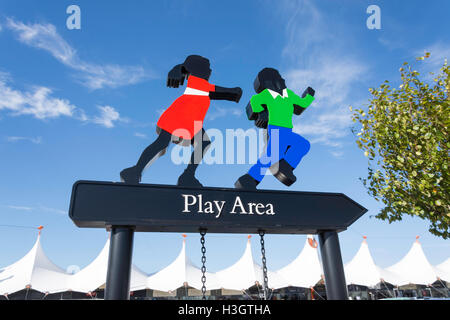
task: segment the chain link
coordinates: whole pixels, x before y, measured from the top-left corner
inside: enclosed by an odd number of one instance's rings
[[[206,253],[205,240],[206,230],[202,229],[203,230],[200,230],[201,239],[200,241],[202,246],[201,249],[202,255],[201,262],[202,260],[202,265],[201,269],[202,275],[201,282],[202,280],[202,290],[201,288],[202,294],[202,300],[206,300]]]
[[[269,292],[268,283],[268,277],[267,272],[268,274],[266,260],[265,248],[265,244],[264,240],[265,232],[261,230],[260,232],[259,230],[259,234],[261,238],[260,240],[261,248],[262,260],[264,284],[263,288],[264,294],[264,299],[267,300],[268,296],[268,290]]]

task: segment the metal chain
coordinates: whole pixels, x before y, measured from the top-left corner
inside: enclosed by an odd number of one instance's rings
[[[261,230],[260,232],[259,230],[259,234],[261,238],[260,241],[261,245],[262,261],[263,270],[264,284],[263,290],[264,292],[264,299],[267,300],[268,296],[268,277],[267,273],[268,273],[267,269],[266,260],[265,248],[265,244],[264,240],[265,232]]]
[[[205,240],[206,230],[202,230],[204,229],[200,230],[201,240],[200,239],[201,243],[202,247],[201,246],[202,257],[201,262],[202,260],[202,265],[201,269],[202,275],[201,282],[202,280],[202,290],[201,288],[202,294],[202,300],[206,300],[206,265],[205,267],[206,261],[206,253]]]

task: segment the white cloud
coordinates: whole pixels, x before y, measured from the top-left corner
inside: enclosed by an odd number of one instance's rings
[[[308,52],[318,52],[317,47],[333,40],[333,36],[326,28],[326,24],[322,13],[320,12],[312,1],[307,0],[287,1],[281,1],[280,9],[284,19],[288,18],[286,26],[287,43],[283,50],[283,56],[288,57],[293,60],[297,60],[301,59],[306,62],[312,54],[305,55]]]
[[[76,51],[58,34],[54,25],[48,24],[29,24],[27,25],[19,21],[8,18],[7,21],[7,27],[17,33],[18,37],[18,40],[27,45],[47,51],[53,55],[57,60],[70,66],[77,60]]]
[[[36,138],[30,137],[10,136],[9,136],[8,138],[7,136],[7,141],[10,142],[26,141],[33,142],[31,143],[37,144],[41,144],[42,142],[42,137],[34,137]]]
[[[335,21],[330,23],[326,13],[319,10],[314,2],[309,0],[300,0],[298,1],[284,1],[281,9],[284,17],[288,17],[286,30],[287,42],[282,52],[282,56],[290,67],[282,72],[289,87],[300,94],[309,86],[313,87],[316,91],[316,99],[310,109],[299,118],[294,118],[294,130],[311,138],[311,143],[320,143],[334,147],[342,147],[342,139],[350,133],[351,118],[348,108],[354,101],[354,87],[367,73],[368,69],[362,61],[352,54],[351,45],[347,40],[340,35],[345,34],[344,27]]]
[[[122,120],[119,113],[113,107],[109,106],[99,106],[98,108],[100,111],[100,116],[94,117],[92,120],[93,122],[101,125],[107,128],[113,128],[114,126],[114,122]]]
[[[343,143],[339,140],[350,133],[350,127],[352,123],[350,112],[344,109],[336,109],[338,110],[324,112],[318,115],[315,112],[312,116],[299,119],[294,124],[294,131],[304,135],[311,136],[311,143],[322,143],[322,144],[334,147],[341,147]]]
[[[206,116],[206,120],[212,121],[223,117],[234,116],[239,117],[242,115],[243,111],[239,108],[228,108],[215,106],[213,110],[210,110],[208,114]]]
[[[31,211],[34,209],[30,207],[22,206],[8,205],[7,207],[11,209],[22,211]]]
[[[336,158],[342,158],[344,154],[344,152],[340,151],[332,151],[331,154]]]
[[[53,208],[51,208],[43,206],[39,206],[37,209],[37,210],[46,212],[50,213],[54,213],[58,214],[63,215],[67,214],[67,211],[62,210]]]
[[[48,207],[40,205],[31,207],[27,206],[7,205],[6,206],[6,207],[14,210],[23,211],[29,211],[27,212],[37,211],[50,213],[54,213],[58,214],[63,215],[67,214],[67,211],[62,210]]]
[[[5,110],[10,111],[13,116],[26,115],[31,115],[38,119],[57,118],[61,116],[66,116],[71,117],[76,107],[67,100],[52,97],[52,89],[45,87],[35,86],[29,91],[24,92],[11,88],[8,83],[9,75],[0,73],[0,111]]]
[[[149,137],[145,134],[144,134],[136,132],[134,135],[136,137],[144,139],[146,139]]]
[[[306,87],[311,86],[316,90],[316,100],[315,105],[321,108],[330,109],[337,106],[341,106],[349,101],[349,95],[352,89],[352,84],[356,83],[366,72],[366,67],[360,63],[352,59],[337,59],[325,56],[316,57],[315,63],[305,68],[297,68],[289,70],[285,74],[286,80],[289,86],[298,92],[302,92]]]
[[[431,72],[438,73],[440,69],[443,65],[446,59],[448,60],[450,57],[450,45],[442,43],[443,42],[438,42],[420,50],[415,51],[415,57],[423,56],[426,52],[430,52],[430,57],[425,60],[425,72]]]
[[[116,121],[128,122],[128,120],[120,117],[120,114],[112,106],[99,106],[100,115],[93,117],[89,117],[84,110],[73,105],[67,99],[56,98],[52,96],[52,90],[46,87],[34,86],[31,90],[23,91],[12,88],[10,84],[11,80],[9,74],[0,72],[0,111],[9,111],[11,116],[30,115],[40,120],[52,119],[64,116],[72,118],[84,122],[90,122],[98,124],[108,128],[113,128]],[[17,136],[8,138],[8,142],[15,142],[21,140],[27,140],[37,144],[41,142],[41,138],[30,138]]]
[[[127,85],[135,84],[144,80],[152,76],[142,66],[123,66],[111,64],[107,65],[101,65],[86,62],[80,59],[75,49],[60,36],[57,31],[55,26],[51,24],[27,24],[7,18],[7,27],[18,35],[18,40],[26,45],[44,50],[48,52],[56,59],[68,67],[78,72],[75,77],[79,79],[82,84],[93,90],[109,87],[114,88]]]
[[[386,49],[391,50],[401,49],[405,48],[406,44],[406,42],[401,37],[397,37],[402,32],[395,32],[396,38],[395,40],[388,37],[392,36],[391,32],[389,35],[383,34],[385,35],[378,37],[378,42],[386,48]]]

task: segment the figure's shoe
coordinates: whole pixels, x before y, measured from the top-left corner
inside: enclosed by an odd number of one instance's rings
[[[294,168],[289,165],[286,160],[283,159],[278,162],[272,165],[270,168],[271,173],[281,182],[287,186],[291,186],[292,184],[296,182],[297,178],[296,177],[293,173]]]
[[[238,179],[235,183],[235,188],[238,189],[253,190],[257,190],[256,188],[257,186],[260,182],[254,179],[250,174],[246,174]]]
[[[178,181],[177,186],[192,187],[203,187],[203,185],[196,179],[194,174],[190,173],[185,171],[179,178]]]
[[[141,173],[136,166],[135,166],[125,169],[120,173],[121,181],[128,184],[139,184],[141,180]]]

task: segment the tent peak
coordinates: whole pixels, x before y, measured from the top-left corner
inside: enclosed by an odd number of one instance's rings
[[[317,249],[318,248],[318,244],[316,240],[312,237],[308,237],[307,240],[308,240],[308,244],[314,249]]]

